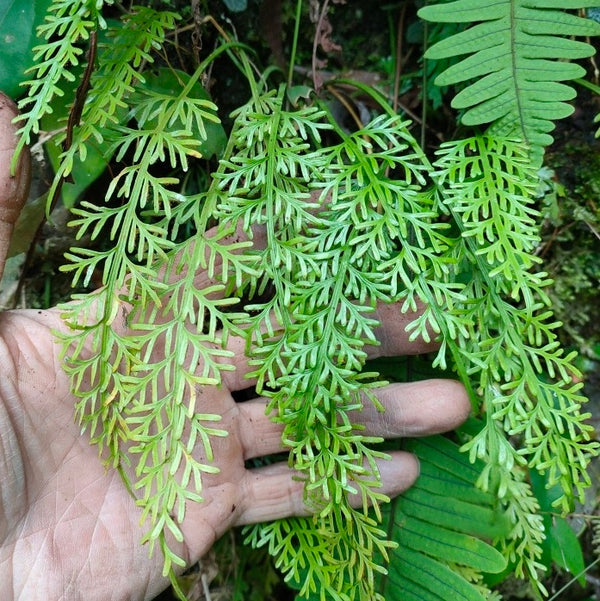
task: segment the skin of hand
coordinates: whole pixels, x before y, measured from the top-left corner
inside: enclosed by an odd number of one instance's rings
[[[62,370],[52,331],[65,329],[57,310],[15,310],[0,314],[0,586],[2,601],[114,601],[152,599],[168,585],[161,575],[162,558],[158,549],[151,558],[139,541],[145,529],[140,525],[140,511],[115,470],[106,469],[97,452],[72,418],[75,398],[70,391],[68,379]],[[224,532],[233,526],[304,514],[302,483],[294,479],[286,462],[257,469],[246,469],[245,460],[281,451],[280,428],[265,415],[265,398],[236,404],[231,393],[249,386],[243,375],[249,371],[244,354],[244,340],[232,338],[229,346],[235,353],[236,371],[225,373],[222,386],[203,389],[202,394],[211,412],[224,416],[217,426],[228,431],[228,437],[214,439],[214,462],[220,471],[203,479],[203,503],[188,504],[183,529],[185,540],[176,550],[190,564],[198,560]],[[391,437],[427,435],[453,429],[467,417],[470,407],[464,388],[452,380],[432,380],[379,388],[378,396],[387,411],[380,413],[367,403],[364,411],[356,415],[356,422],[365,424],[367,434]],[[12,228],[26,196],[29,183],[29,157],[24,154],[13,178],[10,174],[10,163],[16,140],[12,123],[16,107],[0,94],[0,272],[5,259]],[[420,353],[432,348],[422,342],[410,342],[404,328],[413,316],[401,315],[397,306],[381,307],[377,317],[386,326],[377,333],[382,346],[372,348],[372,356]],[[411,454],[395,452],[391,461],[381,462],[382,491],[393,497],[409,487],[418,475],[418,462]],[[114,327],[126,329],[122,321]]]

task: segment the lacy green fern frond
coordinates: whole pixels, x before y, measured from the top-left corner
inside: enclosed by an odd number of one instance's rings
[[[183,563],[166,542],[167,533],[181,541],[180,527],[187,501],[201,501],[202,475],[213,472],[211,439],[228,434],[214,425],[222,416],[196,409],[194,401],[198,385],[217,385],[222,370],[230,368],[224,348],[230,322],[242,316],[231,311],[232,298],[217,299],[212,295],[224,286],[197,287],[194,280],[196,270],[219,240],[201,240],[175,251],[172,234],[183,198],[176,188],[177,177],[157,175],[157,167],[165,164],[173,168],[187,168],[189,158],[198,158],[205,122],[216,122],[215,106],[204,97],[196,98],[191,92],[201,70],[181,86],[180,94],[168,95],[144,87],[133,94],[133,83],[142,81],[139,62],[164,39],[165,28],[174,24],[172,13],[157,15],[145,8],[128,15],[126,27],[117,30],[122,50],[100,65],[110,73],[100,73],[88,101],[96,113],[76,131],[71,153],[63,156],[63,174],[69,171],[69,157],[85,153],[85,145],[92,137],[103,136],[114,141],[111,151],[119,159],[129,152],[136,161],[116,174],[107,191],[104,205],[85,202],[73,211],[80,236],[89,231],[93,240],[104,235],[111,244],[108,250],[71,249],[64,271],[73,271],[75,280],[89,281],[94,272],[102,272],[102,290],[64,306],[64,317],[72,332],[62,338],[65,367],[79,399],[75,413],[111,464],[119,469],[128,487],[136,494],[148,527],[146,542],[159,544],[165,557],[165,573],[173,574],[171,565]],[[120,105],[129,110],[129,123],[123,126],[111,116]],[[201,444],[205,461],[195,460],[192,451]],[[248,260],[240,257],[237,261],[241,274]],[[165,265],[161,275],[154,269],[158,261]],[[141,48],[128,46],[134,37]],[[116,100],[110,98],[112,92],[121,94]],[[187,205],[202,199],[185,199]],[[174,271],[179,277],[169,279]]]
[[[101,15],[103,4],[112,4],[112,0],[53,0],[44,22],[38,29],[38,37],[46,41],[34,48],[34,60],[36,64],[28,71],[33,74],[33,78],[25,83],[28,88],[28,95],[19,102],[21,114],[17,119],[24,123],[19,131],[20,137],[13,160],[13,166],[23,148],[30,143],[32,134],[38,134],[40,121],[44,115],[51,111],[53,97],[63,95],[60,85],[61,80],[73,81],[72,68],[80,64],[84,51],[80,43],[89,40],[90,32],[105,24]]]
[[[436,78],[436,85],[445,86],[476,80],[456,94],[451,105],[458,109],[465,109],[462,120],[465,125],[490,124],[490,134],[522,140],[530,149],[534,160],[539,163],[544,147],[552,143],[553,122],[572,113],[573,107],[567,103],[576,96],[572,87],[560,82],[581,77],[585,71],[581,66],[566,61],[589,57],[595,52],[589,43],[572,40],[570,36],[592,36],[600,34],[600,24],[565,12],[565,9],[577,9],[592,6],[596,0],[501,0],[490,3],[479,0],[459,0],[454,2],[434,4],[420,9],[419,16],[434,22],[477,23],[468,29],[438,42],[427,51],[426,58],[437,59],[467,55]]]
[[[319,591],[321,598],[346,599],[373,598],[374,573],[381,569],[373,554],[386,554],[385,534],[368,514],[368,505],[381,503],[386,498],[376,490],[380,482],[375,461],[383,455],[365,445],[373,440],[354,431],[348,413],[361,405],[360,390],[368,392],[369,382],[360,371],[366,356],[362,347],[376,340],[371,330],[377,323],[360,314],[372,312],[371,302],[364,307],[366,293],[356,294],[364,302],[354,305],[351,289],[346,291],[354,250],[344,246],[344,235],[333,216],[315,212],[324,202],[311,199],[311,186],[332,163],[336,155],[310,148],[324,127],[322,113],[313,109],[290,112],[283,109],[284,89],[277,95],[266,95],[250,110],[241,111],[232,136],[238,145],[235,163],[226,163],[227,171],[219,175],[219,186],[223,192],[218,208],[222,223],[245,227],[252,236],[251,225],[265,224],[268,242],[260,263],[264,276],[271,282],[276,293],[267,302],[247,307],[255,314],[247,329],[257,348],[252,352],[259,392],[273,397],[270,406],[285,425],[284,440],[291,448],[291,461],[305,479],[306,502],[318,513],[316,518],[290,520],[254,529],[253,542],[278,553],[278,563],[291,579],[303,579],[303,592]],[[361,494],[364,506],[357,510],[349,505],[348,494]],[[308,548],[308,539],[315,542]]]
[[[262,98],[260,109],[244,110],[239,126],[232,135],[238,144],[235,161],[226,162],[226,171],[218,175],[223,196],[218,205],[221,224],[245,227],[250,237],[252,225],[265,223],[267,238],[260,266],[275,292],[266,302],[246,307],[253,314],[248,330],[253,343],[252,356],[259,392],[270,397],[274,419],[284,424],[283,439],[290,448],[290,460],[305,480],[305,501],[315,512],[315,517],[255,527],[249,538],[256,545],[268,545],[288,578],[300,582],[303,596],[317,590],[321,599],[378,599],[374,589],[375,575],[384,568],[372,557],[375,552],[386,558],[389,543],[368,510],[373,504],[376,516],[385,497],[377,492],[379,477],[376,460],[384,456],[367,445],[376,441],[357,432],[348,413],[375,399],[369,391],[376,383],[376,374],[361,373],[366,358],[365,345],[377,343],[373,330],[379,323],[370,317],[378,300],[390,302],[402,288],[407,308],[422,298],[414,275],[430,276],[449,271],[442,266],[431,267],[446,243],[430,195],[425,191],[427,162],[401,118],[385,114],[354,135],[343,135],[342,144],[320,149],[317,136],[323,116],[313,110],[290,113],[282,108],[282,92]],[[359,509],[351,508],[348,495],[359,493],[364,503]],[[311,548],[300,542],[308,537],[313,541]],[[295,125],[302,120],[303,130]]]
[[[588,416],[580,410],[585,398],[579,394],[582,385],[576,382],[578,372],[573,364],[574,354],[564,355],[559,346],[545,288],[549,284],[546,274],[535,270],[540,260],[533,254],[539,241],[533,203],[537,175],[522,144],[508,140],[486,136],[447,144],[441,149],[436,163],[438,182],[444,188],[443,203],[459,225],[464,243],[457,247],[457,278],[462,272],[469,277],[464,292],[470,300],[459,311],[471,325],[467,336],[461,334],[456,338],[455,363],[464,365],[469,376],[481,394],[487,411],[485,427],[466,445],[472,456],[484,459],[485,465],[479,484],[485,490],[497,490],[498,498],[507,500],[514,526],[507,553],[519,562],[517,572],[525,568],[535,578],[543,533],[537,503],[524,479],[523,468],[527,465],[547,474],[550,485],[559,483],[565,494],[555,503],[568,510],[573,488],[580,499],[590,480],[586,470],[591,453],[597,452],[597,445],[591,442],[592,427],[584,422]],[[508,442],[515,437],[519,441],[517,449]]]

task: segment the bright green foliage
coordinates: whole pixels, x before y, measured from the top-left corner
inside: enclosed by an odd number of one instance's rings
[[[549,132],[554,129],[554,121],[570,115],[574,108],[567,102],[575,98],[575,91],[569,86],[560,82],[581,77],[586,73],[581,66],[565,61],[591,56],[595,50],[590,44],[570,39],[571,36],[591,36],[600,34],[600,23],[565,13],[563,9],[577,9],[597,5],[596,0],[498,0],[492,3],[481,0],[457,0],[453,2],[428,5],[418,12],[422,18],[436,22],[477,23],[466,30],[440,41],[428,50],[425,57],[433,59],[470,55],[450,67],[435,79],[436,85],[445,86],[476,79],[454,97],[451,105],[458,109],[466,109],[461,118],[465,125],[491,124],[490,134],[517,139],[529,146],[535,162],[540,162],[543,148],[553,142]]]
[[[24,123],[21,133],[21,137],[14,161],[24,146],[30,143],[32,134],[39,133],[39,122],[44,115],[51,110],[51,104],[54,97],[63,95],[61,84],[62,80],[73,81],[74,77],[70,70],[82,62],[84,51],[80,43],[89,39],[90,32],[105,25],[101,15],[104,0],[55,0],[50,4],[45,21],[38,29],[38,37],[48,41],[34,48],[35,67],[30,68],[35,77],[25,83],[29,88],[27,96],[18,104],[22,114],[20,118]],[[105,4],[112,4],[112,0],[107,0]]]
[[[283,109],[283,89],[279,95],[268,94],[240,110],[232,136],[233,158],[220,163],[226,170],[217,174],[220,195],[217,207],[222,226],[234,229],[241,225],[251,237],[251,227],[265,225],[267,246],[260,254],[258,279],[247,284],[252,290],[269,280],[277,292],[268,301],[247,307],[254,314],[246,327],[254,343],[253,360],[258,392],[272,397],[270,407],[285,425],[283,439],[291,448],[291,462],[306,477],[306,501],[318,515],[317,519],[290,520],[256,528],[251,538],[258,545],[268,544],[280,567],[294,579],[303,578],[303,592],[318,590],[322,598],[357,599],[372,597],[374,573],[382,569],[374,559],[375,550],[386,556],[385,534],[369,514],[368,504],[379,505],[386,498],[378,492],[379,478],[375,460],[383,455],[366,445],[375,441],[355,431],[349,413],[362,405],[361,392],[368,395],[374,374],[360,373],[366,357],[364,345],[376,343],[373,329],[378,323],[369,317],[377,299],[390,299],[390,279],[376,273],[376,263],[389,258],[406,224],[399,218],[402,210],[424,228],[432,213],[420,208],[418,191],[423,184],[421,155],[398,117],[384,117],[334,147],[312,151],[310,142],[318,142],[324,114],[313,109],[290,112]],[[387,166],[402,168],[403,180],[389,180],[383,175]],[[361,509],[351,509],[346,495],[357,491],[364,500]],[[322,556],[331,558],[323,567]]]
[[[520,90],[537,81],[520,73],[498,92],[507,99],[505,112],[490,111],[491,97],[471,96],[493,126],[489,134],[443,145],[433,166],[408,130],[408,123],[381,101],[382,113],[357,132],[345,133],[319,103],[290,108],[286,88],[259,87],[243,51],[234,56],[251,86],[251,99],[235,111],[230,139],[206,192],[185,197],[179,178],[206,149],[207,127],[217,122],[216,109],[198,83],[206,67],[218,54],[239,47],[230,42],[217,50],[190,76],[173,73],[167,90],[146,83],[141,67],[148,67],[176,21],[174,14],[139,7],[107,31],[111,46],[101,47],[80,125],[76,125],[54,185],[93,142],[111,143],[108,152],[123,162],[100,203],[84,201],[73,211],[79,232],[106,241],[100,249],[73,249],[67,256],[74,281],[89,282],[95,272],[102,273],[102,288],[63,307],[72,332],[63,338],[63,360],[78,399],[76,414],[110,464],[118,469],[143,510],[150,548],[158,544],[165,557],[165,574],[183,562],[166,543],[170,536],[181,541],[186,502],[202,502],[202,476],[214,472],[212,441],[228,434],[217,426],[221,417],[202,404],[201,386],[219,385],[231,353],[225,349],[230,334],[245,335],[258,393],[270,397],[271,416],[282,424],[292,464],[305,483],[305,500],[315,517],[258,525],[248,531],[248,540],[276,555],[276,563],[305,596],[346,601],[396,599],[388,583],[401,582],[401,599],[482,599],[481,571],[499,572],[505,563],[496,550],[471,536],[489,537],[520,574],[537,581],[543,531],[539,508],[528,481],[528,469],[545,472],[549,484],[563,488],[556,505],[568,510],[573,488],[582,496],[589,456],[597,451],[584,420],[572,356],[561,352],[546,290],[547,278],[537,257],[539,214],[532,204],[539,180],[523,140],[540,149],[552,120],[562,115],[562,101],[548,100],[549,114]],[[425,462],[421,485],[385,511],[377,463],[387,455],[355,425],[352,412],[376,400],[372,389],[382,384],[377,374],[365,372],[366,346],[376,344],[374,311],[377,302],[397,302],[400,311],[425,307],[409,327],[412,337],[441,339],[436,365],[454,369],[467,386],[481,427],[464,438],[463,457],[443,438],[415,446]],[[38,55],[58,60],[56,70],[43,63],[24,103],[23,144],[32,136],[60,82],[82,57],[73,41],[86,40],[91,28],[104,27],[99,4],[55,0],[52,14],[76,16],[53,30],[50,20],[42,35],[59,35],[38,48]],[[558,11],[520,6],[505,35],[519,43],[493,74],[532,60],[524,47],[540,40],[558,44],[554,56],[576,56],[584,46],[555,37],[576,22],[565,16],[565,28],[530,35],[521,22],[526,11],[546,14],[556,26]],[[508,5],[499,3],[484,24],[498,25]],[[543,79],[540,94],[565,88]],[[352,509],[348,495],[358,493],[363,503]],[[486,18],[471,7],[463,18]],[[572,73],[567,66],[557,67],[558,79]],[[395,558],[386,581],[386,557]],[[324,132],[335,141],[323,143]]]
[[[19,95],[21,82],[27,78],[24,72],[33,64],[33,46],[37,44],[36,32],[32,24],[37,25],[43,21],[51,0],[4,0],[0,7],[0,89],[9,96],[15,97]]]
[[[65,338],[65,365],[80,399],[76,409],[79,420],[90,429],[93,441],[108,452],[112,464],[122,470],[125,480],[131,479],[123,468],[135,460],[136,482],[128,484],[145,492],[140,503],[151,526],[147,538],[160,541],[166,560],[166,572],[173,561],[181,563],[164,544],[164,531],[169,530],[179,540],[185,500],[201,501],[201,474],[214,470],[209,436],[227,435],[211,425],[221,417],[195,409],[193,398],[197,385],[218,383],[220,370],[230,368],[219,361],[226,352],[205,343],[227,335],[226,328],[217,336],[218,321],[228,322],[221,315],[235,301],[210,299],[211,289],[193,290],[193,270],[182,276],[166,310],[181,304],[186,308],[172,312],[173,319],[154,324],[146,332],[140,324],[134,336],[126,337],[111,327],[125,310],[124,301],[138,299],[141,313],[151,311],[153,323],[159,314],[153,307],[167,286],[156,279],[155,265],[160,261],[178,270],[186,259],[185,252],[170,259],[167,253],[175,247],[171,237],[176,217],[186,206],[174,188],[177,178],[153,175],[153,166],[168,161],[173,168],[187,165],[188,156],[197,157],[201,141],[194,132],[205,136],[204,122],[215,122],[215,106],[203,96],[197,99],[190,94],[202,70],[181,87],[178,97],[141,87],[131,108],[126,103],[134,82],[141,79],[136,70],[147,51],[164,37],[163,23],[172,27],[174,15],[141,9],[114,32],[113,44],[100,54],[98,75],[93,78],[90,102],[96,110],[77,130],[72,148],[65,154],[57,178],[69,172],[75,152],[85,155],[85,141],[109,136],[115,140],[113,151],[118,160],[131,151],[137,163],[120,171],[107,191],[106,200],[127,199],[110,207],[83,202],[74,212],[80,236],[88,231],[93,239],[106,235],[111,244],[106,250],[73,249],[66,257],[72,262],[64,268],[74,273],[74,281],[88,282],[95,270],[101,270],[103,287],[98,293],[79,299],[78,304],[66,306],[65,319],[73,329],[73,335]],[[191,360],[204,365],[203,374],[177,368],[188,351]],[[129,112],[129,119],[135,119],[136,128],[121,125],[114,115],[119,107]],[[205,444],[206,464],[195,462],[190,451],[198,444]],[[194,313],[195,302],[203,303],[210,318],[206,323]],[[163,434],[154,448],[147,441],[152,428]],[[189,250],[197,265],[205,247],[200,244]],[[192,429],[189,438],[182,439],[184,425]],[[138,317],[135,308],[130,316],[132,324]],[[181,466],[179,481],[172,475]],[[191,399],[186,406],[180,402],[185,396]],[[195,331],[185,326],[195,321]],[[111,366],[124,366],[121,373]],[[159,352],[162,359],[152,361]]]
[[[386,498],[376,491],[380,480],[375,460],[383,455],[366,445],[375,441],[358,433],[348,413],[366,402],[376,402],[369,392],[375,374],[361,372],[366,356],[365,345],[377,343],[372,329],[379,323],[370,317],[377,300],[390,300],[400,274],[409,282],[415,269],[427,273],[433,250],[442,244],[438,226],[432,223],[431,199],[423,194],[425,159],[399,117],[383,116],[336,146],[310,152],[310,137],[318,141],[323,115],[313,109],[290,112],[283,109],[283,94],[266,96],[240,112],[231,139],[235,145],[233,160],[222,162],[227,172],[217,174],[222,195],[217,209],[221,224],[232,229],[241,225],[251,236],[251,227],[264,224],[268,241],[260,259],[260,279],[249,287],[260,287],[260,281],[272,282],[276,293],[266,302],[247,307],[254,315],[247,327],[254,344],[252,354],[258,392],[272,397],[270,408],[285,426],[283,439],[290,448],[290,459],[306,480],[306,503],[314,508],[318,518],[282,522],[256,528],[251,538],[256,545],[268,544],[280,567],[294,579],[303,578],[302,592],[319,591],[322,598],[347,599],[373,598],[374,573],[382,569],[374,560],[375,550],[386,556],[385,534],[369,514],[368,505],[378,506]],[[347,495],[357,492],[364,499],[362,508],[350,508]],[[392,179],[385,176],[387,168],[399,169],[400,177]],[[322,556],[330,558],[323,567]],[[396,251],[401,241],[403,253]]]
[[[483,540],[502,539],[509,535],[511,527],[510,520],[494,494],[477,489],[475,485],[484,464],[477,459],[473,464],[457,445],[441,437],[410,441],[403,447],[419,456],[421,473],[417,482],[411,489],[382,508],[382,525],[387,532],[387,538],[397,546],[390,551],[390,560],[387,572],[376,575],[375,591],[388,601],[445,601],[449,599],[461,601],[480,601],[491,599],[491,593],[480,578],[482,573],[498,573],[506,568],[506,560],[501,553]],[[298,528],[297,532],[289,526],[285,529],[283,555],[291,553],[295,544],[305,548],[318,543],[312,538],[305,540],[307,528]],[[270,544],[275,527],[268,527],[266,538]],[[321,595],[314,593],[309,596],[309,601],[317,601]],[[280,557],[282,549],[273,549],[275,556]]]
[[[483,490],[497,490],[498,497],[508,499],[514,523],[514,536],[521,541],[507,546],[510,559],[534,575],[543,535],[535,501],[519,467],[526,465],[548,473],[549,486],[559,482],[565,494],[554,503],[568,509],[572,484],[576,483],[580,499],[589,480],[585,470],[590,450],[589,440],[592,428],[582,422],[589,416],[580,412],[582,383],[573,383],[579,374],[572,364],[574,354],[565,357],[556,338],[557,323],[551,320],[550,303],[544,289],[549,283],[544,272],[534,272],[540,261],[533,253],[539,241],[533,205],[536,176],[523,148],[513,142],[490,137],[482,137],[447,144],[439,152],[437,182],[444,188],[443,203],[455,219],[465,243],[456,247],[457,277],[464,273],[468,278],[464,292],[469,301],[459,310],[470,325],[467,337],[461,332],[454,342],[454,360],[463,367],[482,395],[487,410],[485,427],[466,445],[473,457],[483,458],[486,464],[479,483]],[[515,448],[509,444],[507,436],[519,436],[520,448]]]

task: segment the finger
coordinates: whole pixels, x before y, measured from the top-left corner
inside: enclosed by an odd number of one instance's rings
[[[305,516],[311,513],[304,503],[304,482],[298,479],[298,473],[284,463],[279,463],[249,471],[242,484],[244,492],[241,510],[237,523],[241,525],[274,520],[294,516]],[[382,487],[378,491],[391,497],[396,496],[410,487],[419,475],[419,463],[415,456],[409,453],[398,451],[391,453],[391,459],[378,461]],[[353,494],[348,497],[352,505],[359,508],[362,504],[362,496]]]
[[[429,436],[455,429],[467,419],[471,409],[471,405],[466,390],[460,382],[448,379],[432,379],[418,382],[397,383],[382,387],[373,391],[384,408],[383,412],[378,410],[370,400],[365,400],[363,410],[351,412],[350,419],[364,427],[364,434],[386,438]]]
[[[366,348],[369,358],[375,358],[381,356],[415,355],[435,351],[440,344],[434,341],[436,337],[433,333],[430,333],[431,342],[427,342],[420,337],[411,341],[409,337],[410,335],[406,330],[407,326],[421,315],[425,309],[425,305],[419,303],[416,311],[401,312],[401,302],[389,304],[378,303],[375,318],[381,323],[374,331],[375,335],[381,346],[373,346]]]
[[[381,346],[370,346],[366,348],[369,357],[388,356],[414,354],[429,352],[438,348],[439,344],[434,342],[426,342],[421,338],[411,341],[405,329],[409,324],[422,314],[425,305],[419,304],[416,311],[410,310],[402,313],[400,303],[387,304],[379,303],[374,317],[382,324],[375,330],[375,334]],[[218,239],[220,244],[227,245],[248,241],[248,236],[239,223],[237,229],[231,234],[221,237],[218,226],[211,228],[203,236],[208,239]],[[194,279],[194,285],[199,289],[206,289],[222,282],[219,278],[211,277],[205,268],[196,272]],[[253,226],[252,231],[252,249],[257,250],[265,250],[267,243],[265,226]],[[176,269],[177,276],[170,275],[170,281],[182,276],[189,262],[188,249],[180,260],[176,260],[174,264],[183,266],[181,270]],[[214,273],[220,273],[222,258],[218,253],[212,259]],[[204,261],[206,265],[210,264],[210,249],[206,246]],[[215,298],[223,297],[225,290],[210,295]],[[278,330],[278,324],[273,316],[272,321],[274,329]],[[242,249],[230,251],[234,254],[242,253]],[[431,339],[435,339],[435,335],[431,335]]]
[[[437,342],[426,342],[421,338],[411,341],[406,330],[407,325],[416,319],[423,311],[423,306],[419,306],[417,311],[401,312],[400,303],[378,304],[375,316],[381,324],[374,332],[381,345],[377,346],[367,345],[365,350],[369,358],[384,356],[415,355],[433,351],[440,346]],[[227,349],[235,355],[223,361],[233,363],[235,371],[223,372],[223,382],[233,392],[254,386],[255,380],[247,378],[247,374],[253,371],[253,367],[249,364],[250,358],[246,356],[247,350],[247,339],[230,335],[227,344]],[[277,326],[273,318],[274,329],[277,330]]]
[[[283,424],[275,423],[266,413],[267,400],[263,397],[237,404],[240,416],[240,437],[245,460],[274,454],[287,450],[282,441]]]
[[[421,338],[411,341],[405,328],[423,312],[424,306],[419,304],[416,311],[402,312],[400,303],[387,304],[379,303],[376,310],[375,317],[381,324],[374,332],[381,345],[367,345],[365,349],[369,357],[418,354],[434,350],[440,345],[434,342],[426,342]],[[250,387],[255,381],[245,377],[252,369],[246,356],[247,339],[232,337],[228,340],[227,349],[235,353],[232,362],[235,368],[235,372],[225,372],[223,379],[225,384],[230,390],[235,391]],[[163,266],[160,271],[160,277],[164,277],[171,283],[184,276],[189,265],[193,263],[190,256],[195,252],[194,241],[191,246],[180,252],[169,267]],[[206,289],[221,283],[219,277],[214,277],[213,273],[219,274],[222,257],[217,253],[212,259],[213,274],[206,269],[199,269],[194,275],[194,286],[199,289]],[[203,237],[207,239],[218,239],[219,244],[228,245],[248,241],[248,236],[239,223],[237,229],[227,236],[221,236],[218,225],[206,231]],[[267,246],[265,226],[253,226],[252,231],[252,245],[255,250],[262,250]],[[211,265],[210,246],[205,246],[204,265]],[[168,319],[167,315],[154,315],[152,306],[148,310],[152,315],[156,323]],[[225,294],[225,289],[211,292],[211,298],[222,298]],[[273,328],[276,332],[280,327],[273,315],[271,319]],[[242,249],[230,251],[234,254],[242,253]],[[115,328],[120,329],[117,322]],[[263,333],[267,330],[264,326]]]
[[[17,108],[10,98],[0,92],[0,277],[1,279],[14,226],[28,195],[30,179],[30,156],[28,150],[24,150],[21,154],[13,177],[11,174],[10,166],[17,143],[17,127],[11,122],[17,114]]]
[[[365,399],[363,410],[350,412],[349,417],[352,423],[363,427],[363,435],[387,438],[426,436],[455,429],[468,417],[471,406],[465,389],[458,381],[440,379],[417,382],[392,384],[373,391],[384,408],[383,412],[378,410],[369,399]],[[238,405],[241,420],[240,433],[245,459],[277,453],[286,450],[281,440],[283,425],[274,423],[266,413],[267,399],[259,398]]]

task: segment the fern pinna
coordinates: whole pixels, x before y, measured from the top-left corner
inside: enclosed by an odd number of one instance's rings
[[[64,364],[79,400],[75,413],[142,505],[150,547],[159,544],[174,584],[174,566],[184,564],[168,544],[169,536],[179,540],[187,502],[202,502],[202,476],[213,471],[211,440],[228,435],[196,393],[198,386],[219,384],[228,364],[227,338],[232,332],[246,337],[258,392],[270,398],[270,414],[283,425],[291,462],[305,482],[305,501],[316,515],[248,528],[247,541],[267,548],[300,596],[345,601],[376,599],[479,601],[490,597],[481,573],[503,571],[507,562],[538,585],[543,532],[538,503],[528,482],[528,469],[547,473],[548,484],[563,488],[557,505],[565,511],[587,485],[586,463],[597,450],[585,420],[572,356],[561,353],[545,288],[549,282],[537,256],[539,214],[535,207],[537,172],[555,120],[568,114],[573,90],[561,82],[581,76],[582,68],[565,60],[590,56],[592,47],[569,36],[598,34],[599,25],[561,10],[588,6],[586,1],[462,0],[423,7],[420,16],[437,22],[478,23],[430,48],[428,58],[468,56],[447,69],[438,79],[440,85],[464,84],[453,102],[466,126],[489,124],[487,132],[442,145],[433,164],[410,133],[408,124],[372,89],[379,108],[370,123],[349,134],[317,100],[295,107],[298,95],[286,85],[270,89],[264,79],[258,81],[241,45],[229,42],[217,49],[191,75],[160,67],[173,75],[174,87],[166,94],[152,74],[153,62],[179,18],[175,13],[137,7],[117,22],[104,20],[101,0],[54,0],[40,34],[39,63],[22,102],[22,145],[27,144],[83,57],[82,49],[93,31],[100,35],[98,59],[80,121],[73,126],[72,143],[63,151],[54,189],[93,144],[128,164],[115,174],[102,203],[83,202],[73,211],[79,232],[108,238],[104,250],[73,249],[64,268],[86,283],[99,269],[104,287],[65,306],[65,318],[73,333],[63,339]],[[443,437],[410,445],[421,458],[423,475],[414,489],[391,504],[381,492],[377,461],[387,456],[378,441],[354,428],[350,412],[376,400],[371,391],[383,380],[367,368],[364,346],[375,342],[374,308],[377,302],[398,302],[400,311],[425,307],[409,328],[415,338],[437,336],[441,345],[433,366],[456,372],[468,387],[477,420],[458,434],[467,455]],[[252,98],[234,112],[230,138],[206,191],[188,195],[180,180],[192,160],[205,152],[208,128],[218,123],[217,109],[199,83],[212,59],[228,51],[249,82]],[[128,311],[129,332],[115,332],[111,326],[119,311]],[[211,285],[199,285],[194,276],[199,268],[208,268]],[[203,445],[205,462],[193,460],[192,446]],[[347,496],[359,493],[363,505],[353,509]],[[253,244],[259,229],[265,245]]]

